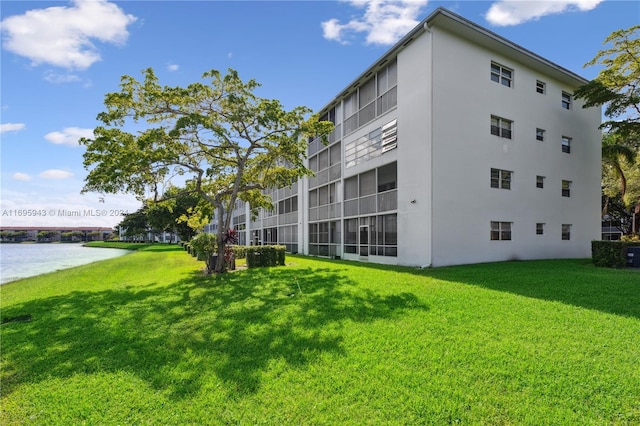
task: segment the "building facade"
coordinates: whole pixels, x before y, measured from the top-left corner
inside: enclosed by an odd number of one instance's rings
[[[233,222],[244,244],[284,244],[292,252],[365,261],[423,267],[521,259],[590,257],[590,241],[600,238],[600,165],[601,157],[600,108],[585,109],[573,97],[573,91],[587,80],[445,9],[439,8],[350,84],[320,111],[321,117],[336,124],[327,146],[316,140],[309,142],[308,166],[316,175],[299,181],[291,187],[271,191],[275,210],[261,213],[255,221],[250,221],[249,206],[239,203]]]

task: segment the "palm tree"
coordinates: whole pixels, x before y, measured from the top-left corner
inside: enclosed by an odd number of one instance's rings
[[[623,168],[623,162],[629,165],[633,165],[636,159],[637,151],[633,148],[623,143],[618,135],[609,133],[604,135],[602,147],[602,161],[603,167],[608,166],[613,172],[616,179],[619,179],[619,184],[620,198],[624,201],[625,196],[627,189],[627,180]],[[602,213],[603,217],[607,212],[610,198],[607,194]]]

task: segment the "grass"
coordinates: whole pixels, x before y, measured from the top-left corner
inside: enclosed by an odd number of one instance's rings
[[[153,245],[123,257],[2,285],[2,318],[32,315],[29,322],[16,321],[2,324],[2,367],[1,424],[445,424],[640,424],[640,274],[630,271],[599,269],[582,260],[514,262],[423,270],[289,256],[287,267],[245,270],[218,277],[203,277],[202,265],[176,246]]]

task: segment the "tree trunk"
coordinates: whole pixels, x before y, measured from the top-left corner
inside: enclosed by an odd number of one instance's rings
[[[217,239],[217,262],[215,266],[214,272],[219,273],[225,273],[224,247],[225,249],[224,238],[224,234],[226,231],[224,216],[225,212],[224,204],[220,203],[218,206],[218,216]]]

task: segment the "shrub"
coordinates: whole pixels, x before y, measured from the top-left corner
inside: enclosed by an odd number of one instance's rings
[[[285,253],[286,247],[274,245],[275,246],[258,246],[246,247],[246,260],[248,268],[275,266],[283,266],[285,263]]]
[[[206,233],[198,233],[190,242],[191,254],[198,256],[198,260],[204,260],[207,266],[207,272],[210,273],[214,268],[216,266],[211,264],[212,257],[217,251],[217,243],[215,235]]]
[[[592,241],[592,260],[595,266],[602,267],[622,268],[626,266],[627,258],[627,247],[640,247],[640,243],[620,241]]]
[[[246,246],[237,245],[232,247],[232,249],[236,259],[244,259],[246,258],[247,250],[247,246]]]

